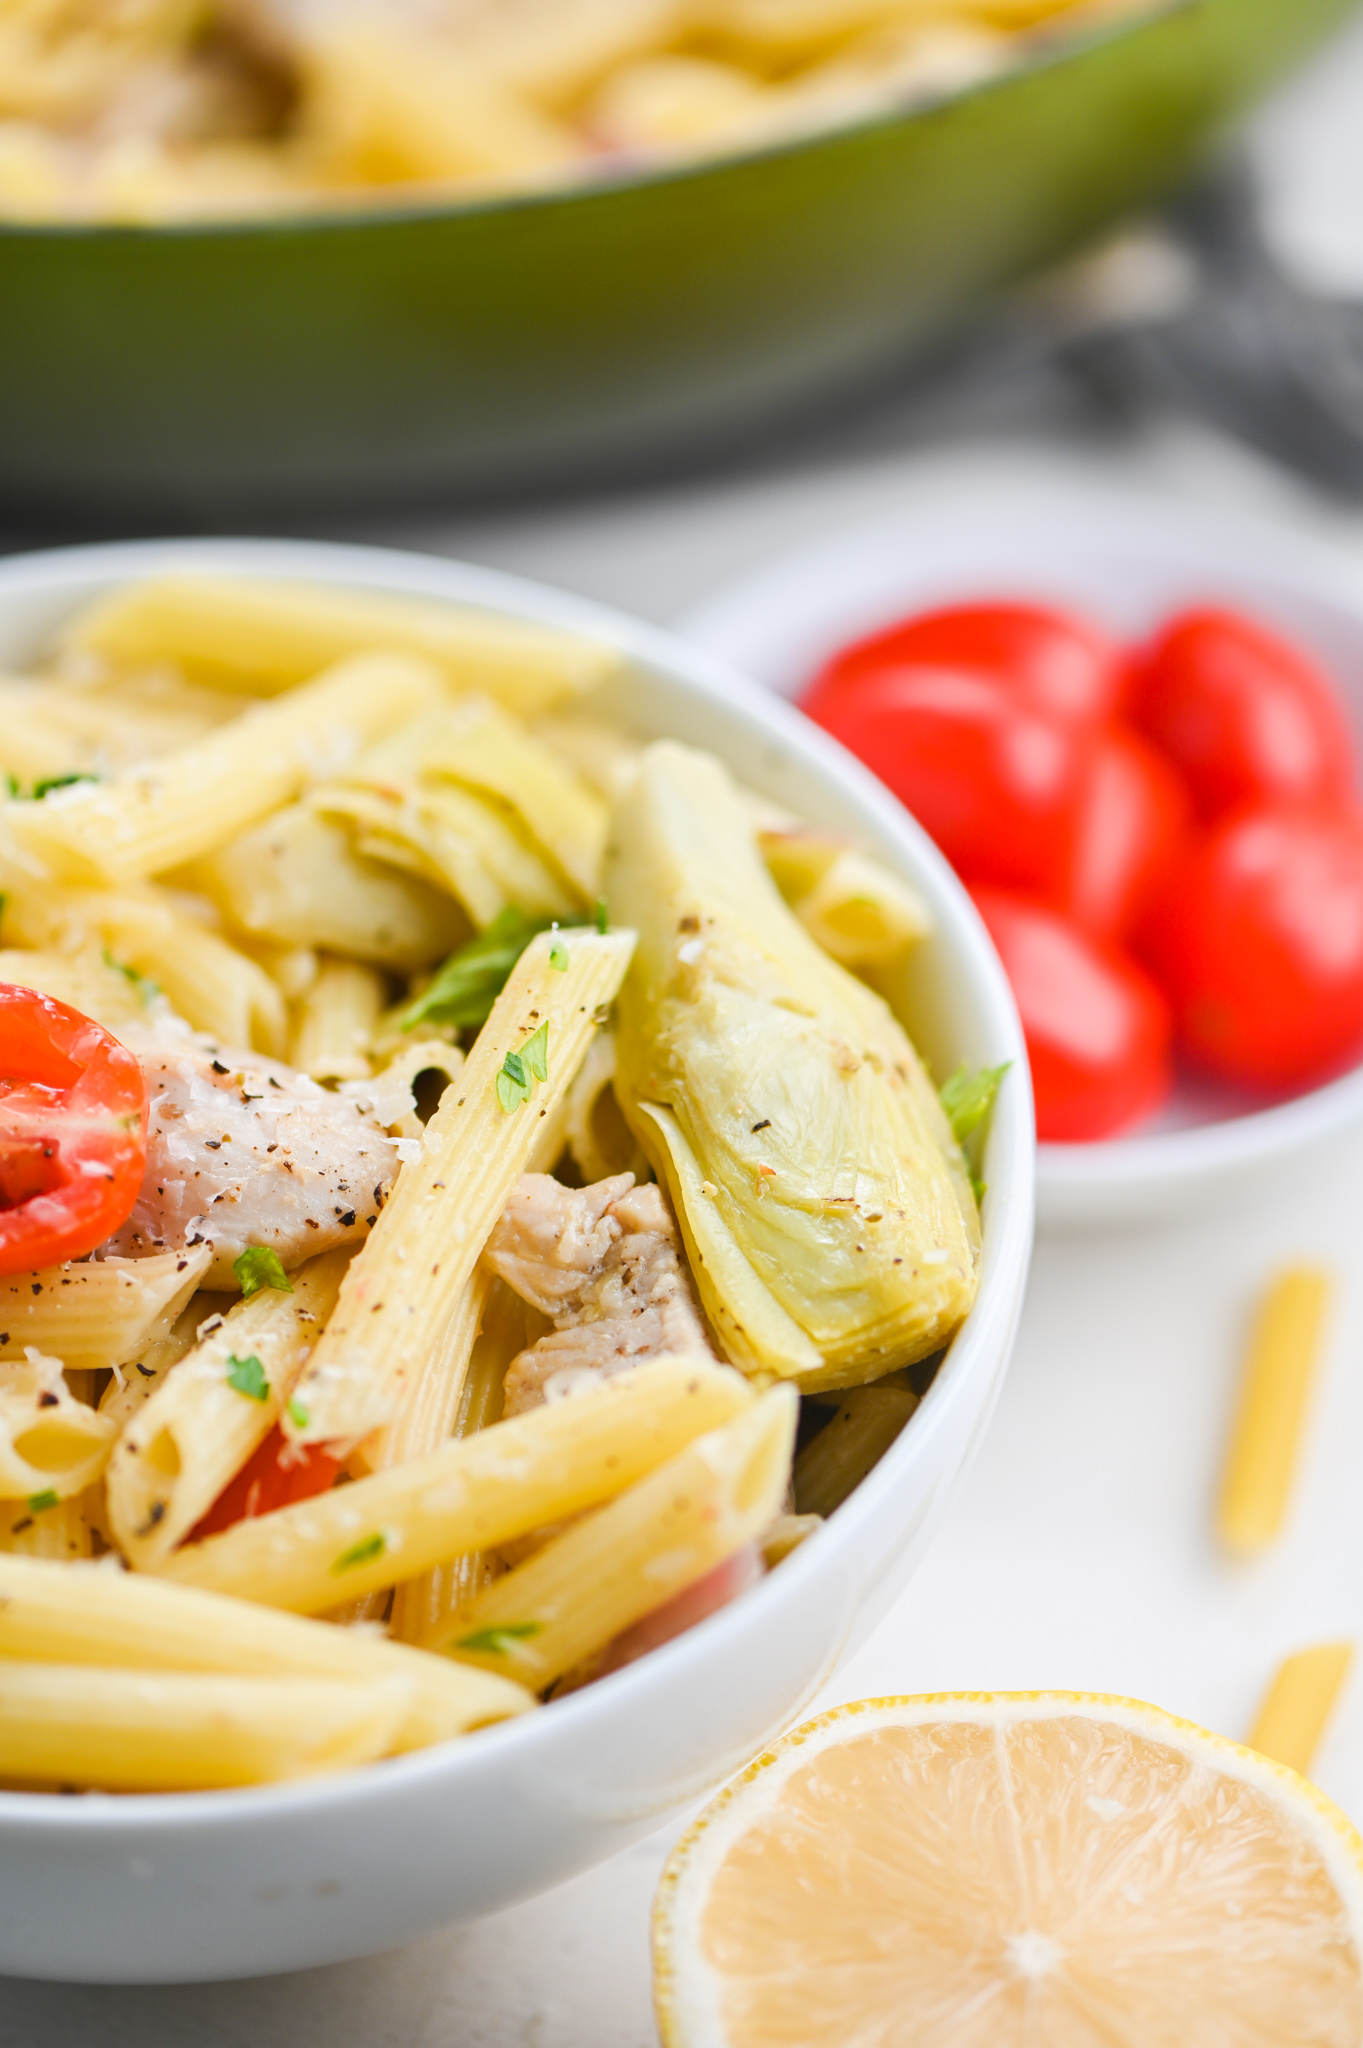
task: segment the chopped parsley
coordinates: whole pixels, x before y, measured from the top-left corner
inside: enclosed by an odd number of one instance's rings
[[[28,1497],[26,1504],[30,1512],[35,1515],[51,1509],[59,1504],[59,1496],[55,1489],[49,1488]]]
[[[454,951],[440,968],[429,987],[402,1016],[402,1028],[407,1032],[428,1021],[462,1029],[476,1030],[487,1020],[497,996],[531,939],[554,923],[549,917],[529,914],[507,905],[483,932]]]
[[[69,772],[62,774],[43,778],[35,782],[32,793],[34,801],[40,801],[51,792],[82,783],[95,783],[101,778],[90,772]]]
[[[605,898],[598,898],[595,907],[595,922],[598,933],[604,936],[607,932],[609,923],[607,904]]]
[[[496,1078],[496,1091],[501,1108],[508,1113],[515,1111],[530,1095],[532,1078],[542,1082],[548,1079],[548,1024],[546,1020],[523,1044],[518,1051],[509,1051]]]
[[[106,966],[123,976],[137,988],[145,1005],[162,992],[156,981],[117,959],[106,946],[103,950],[103,956]]]
[[[556,938],[551,947],[549,958],[550,966],[557,971],[562,972],[566,971],[570,963],[570,958],[568,950],[561,940]]]
[[[3,777],[6,793],[10,799],[17,799],[20,794],[20,784],[17,777],[11,772],[6,772]]]
[[[299,1401],[295,1398],[291,1398],[286,1405],[286,1416],[296,1429],[305,1430],[310,1424],[310,1411]]]
[[[238,1393],[251,1400],[262,1403],[268,1399],[270,1391],[269,1383],[261,1362],[254,1353],[240,1359],[234,1353],[228,1355],[226,1381]]]
[[[342,1574],[372,1561],[384,1555],[388,1547],[387,1537],[381,1530],[360,1540],[335,1559],[330,1568],[332,1574]]]
[[[291,1293],[293,1289],[276,1251],[268,1247],[250,1246],[233,1261],[233,1270],[240,1284],[243,1300],[248,1300],[261,1290],[269,1288]]]
[[[995,1068],[985,1068],[972,1071],[964,1064],[942,1085],[938,1095],[958,1143],[964,1143],[984,1121],[990,1112],[1001,1081],[1011,1063],[1006,1062]]]
[[[502,1655],[514,1649],[517,1643],[532,1638],[543,1631],[544,1624],[538,1621],[528,1621],[523,1623],[494,1624],[476,1630],[465,1636],[452,1640],[451,1649]]]

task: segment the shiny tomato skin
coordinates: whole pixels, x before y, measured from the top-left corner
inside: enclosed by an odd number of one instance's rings
[[[1032,1073],[1038,1136],[1045,1143],[1081,1143],[1113,1136],[1154,1112],[1168,1096],[1172,1085],[1170,1008],[1160,990],[1133,961],[1051,909],[1011,892],[978,888],[971,892],[1002,960],[1019,1009]]]
[[[1281,1091],[1318,1080],[1363,1051],[1363,813],[1267,807],[1239,812],[1209,829],[1181,869],[1151,923],[1148,954],[1173,999],[1181,1042],[1191,1060],[1220,1077],[1254,1088]]]
[[[854,688],[805,703],[810,715],[868,764],[916,817],[964,879],[1052,892],[1060,887],[1070,856],[1074,816],[1095,739],[1091,733],[1020,705],[1001,684],[983,677],[928,670],[867,677]]]
[[[148,1091],[140,1063],[103,1027],[70,1006],[20,986],[0,983],[0,1274],[23,1273],[88,1254],[125,1222],[137,1199],[145,1170]]]
[[[193,1530],[191,1540],[196,1541],[229,1528],[241,1520],[254,1518],[295,1502],[313,1497],[332,1488],[343,1462],[322,1445],[297,1446],[290,1443],[276,1424]]]
[[[1132,720],[1183,775],[1201,818],[1212,819],[1249,804],[1347,801],[1355,785],[1354,741],[1342,706],[1328,679],[1305,654],[1263,626],[1226,610],[1190,610],[1167,622],[1151,644],[1133,660],[1128,679],[1128,711]]]
[[[946,669],[995,679],[1035,709],[1071,722],[1098,723],[1112,713],[1120,691],[1121,659],[1118,649],[1088,622],[1055,609],[1023,603],[992,602],[952,606],[921,613],[853,643],[832,658],[813,687],[830,692],[869,675],[912,669]]]
[[[1192,831],[1191,803],[1182,781],[1166,761],[1135,733],[1115,723],[1100,736],[1076,809],[1073,840],[1055,906],[1098,937],[1124,942],[1137,930],[1177,866]]]

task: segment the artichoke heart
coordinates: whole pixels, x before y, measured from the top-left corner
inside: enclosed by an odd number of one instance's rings
[[[977,1285],[980,1222],[963,1160],[926,1072],[884,1001],[821,950],[783,901],[760,857],[745,807],[724,768],[707,755],[666,740],[650,746],[612,821],[605,883],[612,918],[638,928],[638,947],[618,1000],[616,1089],[624,1114],[674,1201],[699,1292],[719,1341],[733,1363],[750,1373],[791,1379],[806,1390],[861,1384],[941,1349],[970,1309]]]

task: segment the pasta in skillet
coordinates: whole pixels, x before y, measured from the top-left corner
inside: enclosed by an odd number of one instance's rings
[[[741,1593],[819,1525],[904,1426],[975,1294],[978,1202],[953,1129],[902,1026],[873,986],[931,927],[917,896],[860,851],[742,791],[712,757],[604,721],[595,694],[622,666],[610,648],[442,604],[230,577],[182,576],[117,589],[71,618],[31,674],[6,681],[25,717],[0,728],[0,1032],[8,1075],[0,1112],[0,1781],[26,1789],[170,1790],[241,1784],[339,1769],[467,1732],[592,1681]]]

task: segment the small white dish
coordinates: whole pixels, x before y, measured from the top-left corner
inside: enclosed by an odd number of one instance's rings
[[[579,630],[619,646],[631,660],[607,707],[639,728],[708,746],[770,798],[837,831],[856,831],[930,902],[938,930],[922,950],[930,997],[913,1023],[935,1068],[1013,1061],[987,1140],[983,1263],[978,1300],[910,1427],[830,1523],[740,1601],[624,1671],[524,1719],[343,1776],[280,1788],[163,1797],[72,1797],[0,1793],[0,1974],[78,1981],[190,1981],[283,1972],[373,1952],[547,1888],[624,1847],[738,1768],[796,1715],[882,1615],[922,1555],[986,1426],[1012,1349],[1030,1258],[1034,1164],[1031,1105],[1016,1013],[1000,967],[968,898],[925,836],[869,774],[783,705],[712,658],[619,614],[516,579],[435,559],[371,549],[275,542],[176,542],[87,547],[0,563],[0,666],[25,660],[73,608],[111,586],[167,568],[219,569],[426,595]]]
[[[1141,636],[1175,608],[1197,602],[1226,602],[1276,625],[1318,657],[1336,682],[1363,749],[1363,567],[1341,548],[1268,519],[1242,520],[1102,483],[1078,464],[1017,456],[930,463],[897,518],[803,549],[719,593],[678,623],[687,640],[785,697],[796,698],[838,647],[917,608],[974,598],[1013,597],[1074,607],[1121,636]],[[1038,1146],[1037,1212],[1041,1226],[1101,1227],[1153,1219],[1203,1202],[1363,1119],[1363,1065],[1317,1088],[1272,1105],[1184,1078],[1166,1110],[1128,1136],[1094,1144]]]

